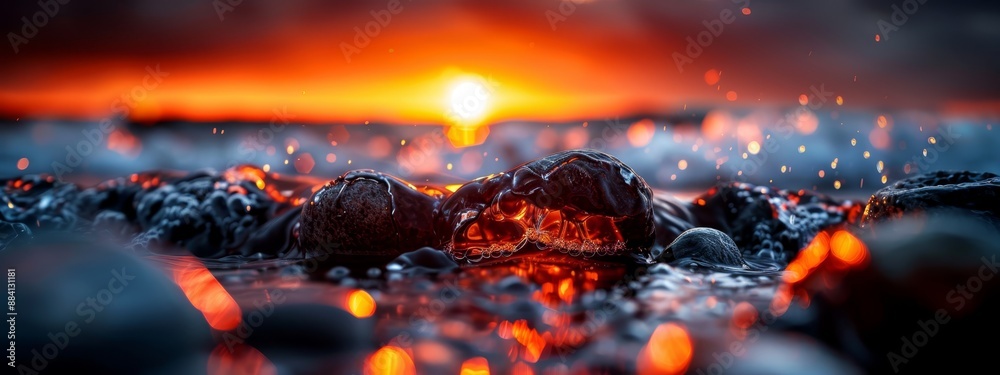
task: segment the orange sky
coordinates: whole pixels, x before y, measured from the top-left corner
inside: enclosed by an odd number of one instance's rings
[[[773,4],[752,5],[752,14],[744,15],[739,0],[664,5],[655,1],[601,1],[577,5],[573,11],[559,13],[560,1],[471,2],[403,0],[398,13],[348,62],[340,45],[353,42],[355,30],[373,21],[372,11],[386,13],[386,1],[330,5],[307,1],[272,4],[243,3],[220,16],[204,2],[180,1],[168,11],[150,1],[133,1],[131,9],[97,12],[101,5],[69,5],[15,54],[10,52],[0,63],[0,114],[11,117],[61,117],[95,119],[111,115],[115,99],[141,85],[149,65],[170,73],[148,91],[128,114],[139,121],[172,118],[202,121],[235,120],[268,121],[275,109],[284,108],[299,121],[445,123],[450,90],[462,77],[485,77],[496,84],[490,93],[484,123],[514,119],[552,121],[610,117],[638,113],[670,113],[689,107],[795,105],[799,96],[818,85],[845,98],[846,106],[855,108],[918,107],[925,109],[958,108],[995,113],[999,96],[980,87],[982,79],[939,64],[944,77],[916,73],[923,62],[894,66],[894,59],[914,59],[915,48],[933,49],[934,45],[912,46],[901,32],[882,42],[874,42],[875,21],[882,11],[849,2],[789,18],[786,8]],[[735,11],[735,20],[680,72],[672,54],[684,52],[688,36],[696,36],[723,11]],[[707,85],[704,74],[711,68],[723,72],[718,83]],[[22,25],[12,17],[2,24],[15,31]],[[30,14],[37,9],[24,5],[12,14]],[[843,27],[843,17],[866,26]],[[554,13],[564,16],[552,28]]]

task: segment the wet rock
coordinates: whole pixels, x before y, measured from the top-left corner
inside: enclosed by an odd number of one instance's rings
[[[410,252],[401,255],[387,265],[387,269],[391,272],[401,273],[408,276],[421,275],[436,275],[453,272],[458,269],[458,265],[448,254],[436,249],[428,247],[426,247]]]
[[[713,264],[749,268],[735,243],[728,235],[716,229],[704,227],[690,229],[682,233],[669,245],[665,249],[658,259],[662,261],[670,261],[685,258],[697,259]]]
[[[20,373],[128,373],[140,368],[157,369],[165,373],[194,373],[204,370],[204,364],[214,344],[209,327],[203,315],[193,307],[180,289],[159,270],[151,267],[120,249],[111,249],[83,238],[50,235],[37,238],[27,246],[12,247],[0,254],[4,268],[16,269],[17,297],[17,363],[26,367]]]
[[[444,238],[444,249],[461,261],[478,262],[484,259],[506,257],[523,250],[553,250],[576,257],[615,257],[636,258],[647,262],[654,237],[651,188],[632,169],[608,154],[589,150],[574,150],[562,152],[518,166],[506,172],[478,179],[463,185],[441,205],[437,216],[436,231]]]
[[[124,238],[135,232],[135,228],[125,215],[119,211],[107,210],[98,214],[95,218],[93,224],[93,228],[96,232],[101,233],[105,232],[116,238]]]
[[[223,174],[204,172],[195,173],[136,195],[136,219],[144,233],[139,235],[148,237],[152,245],[149,249],[155,252],[172,252],[172,245],[183,247],[198,257],[215,258],[240,252],[240,248],[254,232],[275,215],[277,203],[262,188],[263,171],[253,167],[238,167]]]
[[[802,329],[852,357],[870,373],[925,371],[936,366],[947,366],[948,371],[965,372],[983,366],[992,366],[995,351],[991,345],[979,345],[974,338],[1000,336],[996,318],[1000,312],[1000,276],[1000,231],[990,224],[982,222],[977,215],[941,215],[906,217],[881,223],[864,240],[869,249],[870,261],[867,266],[849,274],[831,290],[818,294],[811,307],[819,316],[813,325]]]
[[[706,193],[694,199],[689,208],[698,225],[718,229],[730,235],[736,244],[744,253],[767,257],[781,261],[789,260],[810,242],[820,230],[846,221],[850,212],[859,206],[850,201],[840,202],[824,196],[805,191],[778,190],[744,183],[732,183],[712,188]]]
[[[949,212],[962,211],[961,214],[973,215],[1000,227],[1000,176],[992,173],[980,173],[964,171],[937,171],[901,180],[879,190],[869,200],[864,212],[863,219],[864,224],[873,224],[896,218],[908,213],[923,212]]]
[[[358,170],[348,172],[322,187],[303,205],[299,228],[299,243],[306,252],[313,254],[359,255],[390,258],[421,247],[435,245],[432,216],[439,197],[418,190],[411,185],[394,177],[369,170]]]
[[[79,192],[79,188],[73,184],[60,182],[50,175],[27,175],[18,178],[0,181],[0,220],[26,224],[34,228],[45,230],[69,230],[74,229],[80,220],[75,200]]]
[[[252,234],[275,214],[278,204],[263,189],[265,174],[261,169],[250,166],[239,166],[221,173],[209,172],[195,172],[182,176],[170,173],[149,172],[108,180],[94,187],[82,189],[73,184],[58,182],[52,176],[30,175],[4,181],[0,200],[9,204],[0,205],[0,218],[7,221],[24,223],[45,230],[109,233],[127,242],[132,238],[133,248],[160,253],[176,253],[182,248],[199,257],[214,258],[240,253],[240,248]]]

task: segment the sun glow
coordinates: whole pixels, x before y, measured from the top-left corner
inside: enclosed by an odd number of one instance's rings
[[[447,116],[449,121],[456,125],[472,127],[479,125],[485,118],[489,109],[490,100],[493,94],[491,85],[483,79],[478,77],[462,77],[451,87],[448,98]]]
[[[478,76],[466,75],[455,79],[455,83],[451,85],[447,95],[445,111],[445,120],[449,126],[446,132],[447,137],[454,147],[467,147],[483,143],[490,132],[486,124],[490,116],[496,83]]]

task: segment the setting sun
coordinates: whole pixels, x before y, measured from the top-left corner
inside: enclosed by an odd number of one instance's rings
[[[457,81],[452,87],[449,94],[448,101],[447,116],[449,121],[456,125],[463,126],[477,126],[484,119],[489,107],[492,91],[487,82],[481,78],[477,77],[466,77]]]

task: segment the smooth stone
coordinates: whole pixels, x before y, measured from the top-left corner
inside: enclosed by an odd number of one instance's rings
[[[976,340],[1000,336],[1000,327],[995,323],[1000,310],[1000,232],[990,224],[982,222],[977,215],[937,215],[906,217],[881,223],[869,235],[861,237],[870,251],[867,266],[853,270],[831,289],[817,294],[812,305],[818,316],[813,326],[802,328],[849,355],[870,373],[926,371],[931,368],[944,367],[950,372],[962,373],[992,366],[996,350],[992,345],[978,345]]]
[[[704,227],[698,227],[684,231],[669,245],[664,250],[658,258],[662,261],[671,261],[686,258],[696,259],[719,265],[748,268],[749,267],[744,260],[740,251],[733,240],[726,234],[716,229]]]
[[[425,247],[417,250],[405,253],[401,255],[389,263],[387,270],[411,276],[418,275],[436,275],[453,272],[458,269],[458,265],[447,253],[430,247]]]
[[[27,246],[14,246],[0,254],[4,268],[16,269],[17,363],[26,366],[24,373],[134,373],[136,369],[145,369],[143,373],[196,373],[204,370],[204,364],[215,344],[204,316],[194,308],[180,288],[159,269],[121,249],[117,249],[72,235],[50,235],[37,238]],[[50,354],[58,352],[52,359],[41,355],[37,361],[31,351]]]

